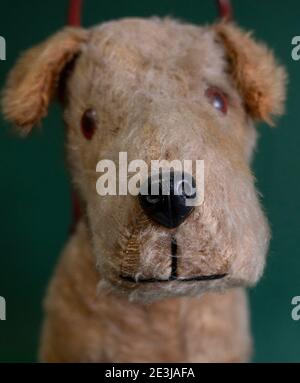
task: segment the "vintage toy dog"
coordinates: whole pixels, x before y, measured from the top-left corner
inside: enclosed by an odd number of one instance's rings
[[[20,134],[26,134],[46,116],[50,101],[58,94],[63,102],[67,153],[74,185],[79,197],[82,215],[63,253],[50,286],[45,306],[46,316],[42,337],[41,360],[51,362],[85,361],[144,362],[228,362],[248,360],[251,348],[245,287],[255,284],[262,274],[269,241],[269,229],[258,199],[249,165],[256,139],[254,121],[262,120],[272,123],[271,116],[282,114],[285,95],[285,72],[267,48],[233,24],[223,22],[203,27],[189,25],[168,19],[125,19],[106,23],[90,29],[66,28],[24,54],[10,73],[3,98],[3,108],[6,119],[19,127]],[[129,160],[139,158],[149,163],[153,159],[202,159],[205,165],[205,195],[203,204],[197,206],[176,225],[154,220],[145,211],[138,197],[121,195],[100,197],[96,192],[96,165],[101,158],[116,161],[120,152],[127,152]]]

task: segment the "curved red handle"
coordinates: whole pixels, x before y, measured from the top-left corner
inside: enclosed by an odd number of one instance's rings
[[[225,21],[229,21],[233,20],[233,11],[232,7],[231,2],[230,0],[217,0],[217,3],[219,15],[221,19]]]
[[[83,1],[81,0],[70,0],[69,3],[68,16],[67,20],[67,24],[71,26],[79,26],[81,25],[81,21],[82,5]]]
[[[80,26],[81,24],[81,16],[82,10],[83,0],[69,0],[69,7],[67,24],[71,26]],[[220,16],[222,20],[227,21],[229,21],[233,19],[233,11],[232,7],[231,2],[230,0],[217,0],[218,11]]]

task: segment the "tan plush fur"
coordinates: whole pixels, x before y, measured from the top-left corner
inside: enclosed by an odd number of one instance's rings
[[[209,293],[200,298],[176,298],[160,301],[150,304],[131,303],[125,298],[106,293],[99,295],[95,287],[99,279],[91,252],[89,237],[85,225],[81,222],[66,248],[56,271],[56,277],[52,280],[46,303],[47,316],[42,339],[41,359],[51,362],[93,361],[116,362],[174,362],[178,361],[205,362],[221,361],[229,362],[248,360],[251,342],[248,334],[248,323],[246,297],[243,289],[234,289],[222,294]]]
[[[41,359],[47,361],[243,361],[249,359],[250,343],[246,298],[242,287],[255,284],[262,274],[269,240],[269,229],[258,199],[249,165],[256,138],[253,119],[271,120],[269,116],[283,111],[285,73],[268,50],[234,25],[220,23],[206,28],[187,25],[167,19],[125,19],[100,25],[87,31],[66,29],[39,47],[31,49],[11,72],[3,100],[3,106],[6,117],[26,132],[44,116],[64,65],[78,54],[72,71],[66,80],[64,114],[67,131],[67,152],[74,186],[79,194],[84,214],[60,261],[51,284],[46,303],[46,317],[42,339]],[[142,159],[148,163],[152,160],[203,159],[205,164],[205,190],[204,203],[195,209],[185,222],[175,229],[167,229],[153,223],[143,213],[136,196],[98,196],[95,187],[98,175],[95,170],[97,162],[102,159],[118,160],[118,153],[128,152],[128,160]],[[172,235],[176,236],[178,247],[178,274],[182,277],[227,273],[222,280],[206,281],[138,283],[140,278],[168,278],[171,271],[170,243]],[[228,114],[224,115],[212,107],[204,93],[209,86],[220,88],[228,97]],[[91,141],[85,139],[80,128],[81,115],[89,108],[96,109],[98,129]],[[124,280],[121,276],[134,277],[136,283]]]
[[[246,108],[253,118],[262,120],[271,123],[271,115],[281,115],[283,111],[283,104],[285,96],[285,92],[284,88],[286,77],[285,70],[281,67],[276,65],[273,54],[262,44],[256,44],[251,37],[251,34],[242,32],[233,26],[222,23],[216,26],[216,28],[218,34],[224,44],[231,62],[231,73],[244,100]]]
[[[31,49],[22,56],[8,80],[6,89],[3,100],[4,110],[4,114],[7,119],[13,121],[23,134],[26,134],[33,125],[39,123],[42,118],[47,114],[49,104],[55,93],[56,87],[61,71],[74,54],[78,52],[81,44],[87,40],[88,33],[83,30],[72,28],[67,28],[45,42]]]

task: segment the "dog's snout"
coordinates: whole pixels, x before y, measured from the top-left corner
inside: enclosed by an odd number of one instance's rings
[[[188,202],[196,197],[196,186],[194,178],[189,173],[169,171],[164,173],[160,172],[159,174],[149,177],[147,181],[142,185],[139,196],[141,206],[147,215],[156,222],[168,228],[174,228],[179,226],[187,217],[193,209],[192,204]]]

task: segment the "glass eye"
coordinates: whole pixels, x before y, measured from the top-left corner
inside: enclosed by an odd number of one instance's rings
[[[85,111],[82,116],[81,123],[81,130],[84,136],[87,140],[91,140],[96,130],[97,126],[97,117],[96,112],[94,109],[90,108]]]
[[[227,97],[222,91],[215,87],[209,87],[205,92],[205,94],[212,106],[224,114],[227,114],[228,106],[228,102]]]

